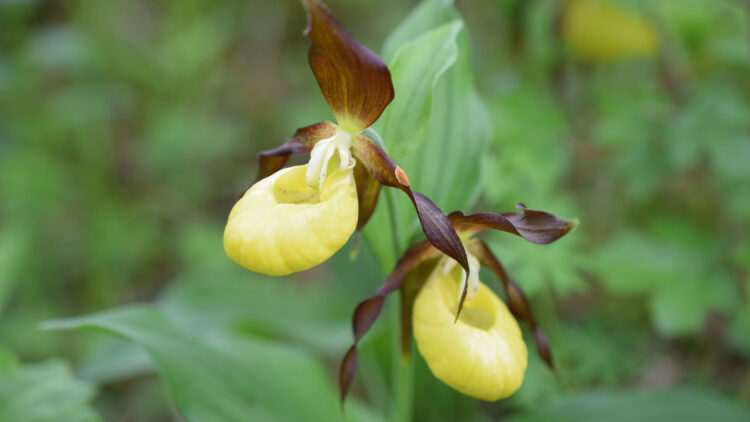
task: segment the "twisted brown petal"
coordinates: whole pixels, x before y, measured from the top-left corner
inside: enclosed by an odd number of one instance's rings
[[[343,404],[357,368],[357,362],[356,345],[365,333],[369,330],[380,314],[382,309],[385,296],[397,290],[409,274],[413,270],[421,263],[430,258],[438,256],[439,252],[427,242],[422,242],[411,246],[397,264],[394,269],[377,291],[372,295],[358,304],[352,318],[352,324],[354,335],[354,342],[345,356],[342,360],[339,373],[339,383],[340,397]]]
[[[538,326],[531,312],[528,300],[518,285],[511,280],[501,263],[491,251],[483,240],[479,239],[472,239],[468,244],[468,248],[473,255],[477,257],[481,264],[490,269],[499,278],[503,285],[508,299],[508,306],[512,313],[517,319],[526,323],[533,332],[539,353],[550,369],[554,369],[549,344],[546,336]]]
[[[540,244],[550,243],[560,238],[574,228],[578,223],[578,219],[564,219],[545,212],[527,209],[524,204],[520,203],[516,206],[521,213],[505,213],[501,214],[487,213],[479,213],[467,215],[460,211],[453,211],[448,217],[458,231],[468,235],[472,235],[487,229],[500,230],[517,235],[533,243]]]
[[[328,9],[316,0],[304,0],[308,13],[308,26],[304,33],[312,40],[308,53],[308,61],[322,93],[342,128],[348,132],[355,133],[365,129],[376,121],[393,98],[394,94],[390,73],[386,65],[378,56],[356,42],[352,38],[328,10]]]
[[[263,151],[259,153],[259,170],[258,179],[262,179],[271,175],[283,167],[286,163],[292,153],[309,153],[318,141],[333,136],[337,130],[336,125],[329,121],[325,121],[298,129],[293,136],[282,145],[274,149]]]
[[[540,355],[550,369],[554,370],[554,366],[550,348],[548,340],[546,336],[542,330],[538,326],[534,330],[535,341],[537,346],[537,349]]]
[[[363,135],[358,135],[353,138],[352,153],[373,175],[382,184],[400,189],[406,193],[413,202],[424,233],[429,242],[437,249],[455,260],[464,268],[467,278],[470,272],[467,256],[462,243],[451,222],[439,208],[430,199],[418,192],[412,190],[409,186],[408,178],[403,170],[395,164],[392,160],[379,146]],[[461,312],[467,291],[468,282],[464,287],[456,316],[456,320]]]

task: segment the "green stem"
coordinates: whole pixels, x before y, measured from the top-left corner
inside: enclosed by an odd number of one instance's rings
[[[395,196],[394,198],[392,189],[385,189],[385,198],[390,222],[391,234],[396,262],[403,253],[400,236],[400,226],[396,207]]]
[[[411,356],[404,356],[401,351],[400,342],[401,321],[400,306],[392,306],[391,316],[394,340],[392,350],[392,381],[393,409],[392,420],[396,422],[411,422],[413,413],[413,398],[414,370]],[[392,190],[387,189],[384,194],[389,217],[391,234],[396,261],[404,252],[401,243],[399,223],[395,199]]]
[[[401,351],[399,334],[401,318],[400,317],[400,307],[394,306],[393,319],[392,317],[395,335],[395,340],[393,350],[393,379],[394,411],[392,420],[396,422],[411,422],[413,418],[414,378],[413,352],[409,355],[403,355]]]

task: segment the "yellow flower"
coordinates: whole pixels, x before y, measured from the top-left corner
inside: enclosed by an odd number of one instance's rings
[[[460,296],[459,288],[463,279],[460,268],[454,266],[446,273],[445,266],[450,258],[443,258],[444,262],[435,268],[418,294],[413,306],[413,331],[419,351],[436,377],[459,392],[484,400],[493,401],[510,396],[521,386],[527,365],[527,350],[518,324],[504,303],[486,286],[477,280],[474,288],[470,288],[468,296],[458,320],[454,321]]]
[[[342,359],[339,374],[339,388],[342,402],[346,397],[357,367],[357,344],[380,316],[386,296],[398,290],[401,294],[401,350],[405,358],[411,357],[411,337],[413,333],[419,351],[435,376],[457,391],[483,400],[494,401],[510,396],[521,387],[527,365],[528,353],[518,322],[524,322],[530,330],[540,356],[551,370],[553,363],[548,340],[533,316],[526,296],[509,276],[498,259],[481,239],[473,237],[486,229],[509,232],[535,244],[547,244],[558,240],[577,225],[577,219],[564,219],[542,211],[532,210],[519,203],[517,207],[519,213],[479,213],[466,215],[459,210],[449,214],[448,219],[463,241],[462,247],[466,252],[466,261],[463,265],[430,242],[424,241],[411,245],[376,292],[358,304],[352,318],[354,342]],[[480,263],[496,275],[504,288],[508,306],[478,278]]]
[[[648,56],[654,53],[658,47],[658,40],[655,32],[646,20],[638,15],[601,0],[568,0],[564,14],[562,33],[565,41],[577,56],[583,59],[607,61],[637,56]]]
[[[224,234],[224,248],[230,258],[245,268],[257,272],[272,275],[285,275],[308,269],[325,261],[345,244],[356,228],[358,215],[357,192],[351,167],[337,170],[324,179],[320,188],[311,186],[306,183],[307,164],[281,170],[253,185],[231,211]]]
[[[344,245],[356,229],[364,224],[373,212],[381,184],[368,171],[383,168],[384,153],[355,158],[352,152],[355,147],[366,152],[376,148],[360,133],[377,120],[394,96],[390,73],[381,59],[353,40],[324,6],[315,0],[304,0],[308,13],[308,27],[305,33],[311,41],[308,57],[311,69],[323,94],[339,124],[326,121],[301,128],[283,146],[260,153],[260,181],[251,187],[230,212],[224,235],[224,248],[230,258],[249,270],[274,276],[285,275],[308,269],[325,261]],[[291,153],[311,153],[308,165],[281,170]],[[355,170],[358,159],[361,167]],[[384,184],[394,185],[385,179]]]
[[[311,42],[308,52],[308,62],[322,93],[338,123],[324,121],[301,128],[281,146],[260,153],[259,180],[231,210],[224,236],[224,246],[228,256],[247,269],[271,275],[284,275],[310,268],[323,262],[343,246],[354,231],[362,228],[374,212],[381,187],[385,185],[403,191],[412,202],[426,237],[437,249],[457,260],[464,268],[468,269],[465,252],[458,236],[447,217],[429,198],[411,189],[406,173],[398,167],[383,149],[363,134],[381,115],[395,95],[389,70],[382,59],[352,39],[327,8],[316,0],[304,0],[308,13],[308,26],[305,32]],[[310,153],[310,160],[306,166],[282,170],[290,155],[295,153]]]

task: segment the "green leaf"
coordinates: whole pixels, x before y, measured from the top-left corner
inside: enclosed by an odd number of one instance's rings
[[[602,244],[598,251],[592,256],[590,262],[599,279],[610,292],[623,295],[648,293],[653,291],[666,282],[677,279],[685,280],[685,276],[698,272],[702,256],[691,256],[682,248],[662,243],[644,234],[623,230],[620,234],[607,243]],[[685,263],[691,263],[686,269]]]
[[[541,422],[545,421],[568,422],[633,422],[660,422],[665,421],[698,422],[712,421],[733,422],[747,421],[750,417],[749,411],[714,393],[691,390],[674,390],[676,391],[627,393],[607,392],[589,392],[576,395],[563,397],[545,406],[538,406],[532,411],[523,415],[507,419],[507,422]]]
[[[462,21],[454,21],[430,31],[402,46],[389,66],[395,90],[395,98],[380,118],[375,126],[383,137],[387,151],[395,160],[406,157],[414,152],[424,139],[432,110],[433,90],[438,80],[450,66],[455,63],[458,52],[456,39],[463,26]]]
[[[612,293],[623,295],[649,294],[649,311],[653,322],[660,333],[670,336],[689,334],[700,329],[708,310],[727,310],[733,305],[736,294],[731,277],[716,266],[722,252],[715,240],[686,224],[679,222],[673,218],[654,221],[652,232],[648,234],[629,231],[623,231],[591,256],[590,264],[599,281]]]
[[[0,421],[19,422],[95,422],[101,420],[91,407],[90,402],[94,395],[94,389],[88,384],[73,379],[67,365],[59,361],[48,361],[43,363],[18,367],[8,367],[0,364]]]
[[[53,329],[96,328],[115,334],[139,345],[148,353],[162,377],[178,411],[188,422],[211,422],[299,420],[318,420],[333,421],[342,420],[337,397],[322,366],[300,350],[258,340],[230,338],[216,338],[213,344],[208,344],[179,330],[159,312],[149,307],[141,306],[118,309],[82,317],[46,322],[43,327]]]
[[[671,336],[691,334],[699,331],[703,325],[706,314],[709,310],[726,310],[733,301],[735,293],[732,278],[726,274],[719,272],[702,277],[689,277],[666,280],[661,284],[649,302],[652,319],[656,327],[660,333]]]
[[[653,340],[644,335],[643,328],[634,322],[610,305],[604,314],[588,313],[585,321],[574,324],[560,324],[555,337],[559,340],[551,345],[561,376],[569,385],[592,385],[612,387],[622,384],[625,380],[639,376],[643,372],[644,356],[632,352],[647,346]],[[611,336],[612,332],[617,332],[617,336]]]
[[[386,62],[392,62],[400,48],[405,44],[417,38],[423,34],[431,30],[460,18],[454,7],[452,0],[423,0],[418,6],[414,8],[404,20],[393,30],[384,43],[383,51],[381,55]]]
[[[491,133],[490,121],[486,110],[476,90],[471,61],[471,45],[467,31],[462,31],[458,37],[459,52],[457,62],[441,79],[436,86],[433,104],[433,111],[427,131],[427,141],[420,146],[415,154],[398,162],[408,175],[414,189],[428,196],[446,213],[456,210],[470,211],[481,190],[482,158],[486,151]],[[413,216],[409,213],[404,216],[412,221],[411,225],[415,225]]]
[[[99,384],[109,384],[133,378],[137,376],[155,372],[154,366],[148,355],[137,345],[121,338],[108,336],[97,338],[77,364],[77,372],[81,378]]]
[[[456,51],[455,62],[434,84],[431,112],[426,130],[426,142],[422,142],[410,156],[398,160],[398,164],[404,169],[409,177],[412,188],[428,196],[445,212],[459,209],[469,211],[480,193],[482,169],[481,162],[491,135],[491,127],[488,115],[475,86],[471,58],[471,45],[467,31],[461,30],[455,39]],[[365,230],[368,243],[386,272],[391,270],[397,259],[393,244],[399,244],[403,250],[420,232],[419,223],[408,199],[400,194],[395,194],[383,199]],[[451,1],[439,0],[425,0],[396,28],[385,43],[384,55],[387,59],[395,55],[399,45],[418,41],[437,29],[462,22]],[[393,239],[390,231],[381,229],[394,223],[399,233],[399,239]],[[392,216],[388,201],[394,202]]]

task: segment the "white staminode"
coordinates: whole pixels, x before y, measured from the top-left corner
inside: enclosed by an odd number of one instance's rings
[[[467,252],[468,263],[469,263],[470,274],[467,281],[466,272],[462,267],[461,272],[461,282],[457,294],[457,303],[459,303],[465,285],[468,281],[468,288],[466,300],[469,301],[475,297],[479,289],[479,277],[480,265],[478,259],[472,254]],[[447,275],[454,269],[458,262],[451,258],[446,257],[443,262],[443,272]]]
[[[306,174],[305,181],[308,186],[315,186],[316,182],[319,189],[323,186],[327,175],[329,161],[337,150],[339,155],[339,169],[343,170],[354,167],[355,161],[351,153],[352,140],[349,133],[338,128],[336,132],[332,137],[318,141],[312,150]]]

